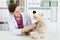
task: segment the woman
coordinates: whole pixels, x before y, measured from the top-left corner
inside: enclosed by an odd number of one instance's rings
[[[27,12],[25,15],[25,13],[21,13],[19,8],[20,7],[15,4],[11,3],[10,5],[9,3],[8,9],[10,13],[8,17],[8,20],[9,28],[11,32],[12,33],[16,35],[21,35],[26,32],[30,32],[29,31],[34,29],[36,27],[36,23],[32,24],[31,21],[31,19],[28,14],[27,16]]]

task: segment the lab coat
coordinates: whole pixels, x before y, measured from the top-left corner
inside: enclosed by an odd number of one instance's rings
[[[13,34],[17,35],[21,35],[22,34],[21,31],[23,29],[18,29],[18,26],[14,17],[14,16],[9,13],[9,15],[7,17],[9,28],[10,32]],[[30,16],[26,13],[21,13],[23,21],[23,23],[24,27],[25,27],[32,24],[32,20],[31,16]]]

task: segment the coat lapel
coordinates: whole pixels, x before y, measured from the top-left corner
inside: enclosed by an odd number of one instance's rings
[[[18,27],[17,23],[13,15],[12,16],[13,24],[14,24],[17,29]]]

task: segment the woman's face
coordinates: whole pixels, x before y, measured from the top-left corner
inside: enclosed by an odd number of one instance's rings
[[[20,10],[19,6],[17,6],[14,12],[14,16],[16,17],[20,17]]]

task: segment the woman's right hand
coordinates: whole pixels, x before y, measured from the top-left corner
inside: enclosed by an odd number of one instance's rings
[[[22,30],[22,34],[26,34],[24,33],[29,32],[29,27],[24,27]]]
[[[22,30],[22,33],[25,33],[26,31],[26,29],[24,27]]]
[[[36,27],[36,24],[32,24],[32,25],[25,27],[22,29],[22,33],[28,32],[32,30]]]

